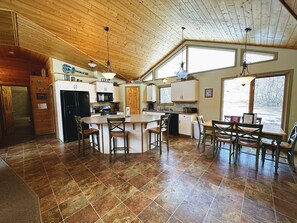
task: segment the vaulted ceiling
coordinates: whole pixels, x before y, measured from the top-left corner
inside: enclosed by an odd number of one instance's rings
[[[202,41],[244,44],[245,40],[245,27],[251,27],[253,31],[249,33],[249,43],[255,45],[288,48],[297,49],[297,0],[163,0],[48,0],[38,1],[40,0],[21,1],[1,0],[0,5],[0,45],[16,46],[87,68],[87,63],[91,59],[98,64],[97,69],[102,71],[106,62],[106,38],[105,25],[110,27],[109,37],[111,66],[113,70],[126,79],[135,79],[141,76],[172,50],[181,44],[181,26],[185,26],[185,39]]]

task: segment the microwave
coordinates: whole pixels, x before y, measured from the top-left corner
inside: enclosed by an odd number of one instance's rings
[[[97,92],[97,102],[109,102],[113,101],[113,93]]]

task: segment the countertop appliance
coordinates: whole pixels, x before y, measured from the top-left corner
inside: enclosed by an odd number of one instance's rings
[[[112,102],[113,100],[113,93],[99,92],[97,92],[97,101],[100,102]]]
[[[87,117],[90,116],[90,103],[89,92],[77,91],[61,91],[61,98],[62,114],[63,128],[64,142],[69,142],[77,140],[77,130],[76,123],[74,118],[74,114],[75,115],[83,117]]]
[[[183,110],[184,113],[197,113],[198,111],[198,109],[194,107],[184,107]]]
[[[95,111],[95,113],[98,113],[102,115],[100,116],[107,115],[116,115],[117,113],[116,111],[112,111],[111,108],[111,106],[110,105],[107,105],[103,106],[97,106],[93,107]]]

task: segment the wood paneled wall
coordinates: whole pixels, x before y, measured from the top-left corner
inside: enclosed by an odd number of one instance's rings
[[[39,76],[41,72],[41,68],[45,68],[45,64],[44,63],[28,60],[16,58],[4,57],[0,57],[0,84],[5,85],[14,85],[29,86],[30,84],[30,75],[34,74]]]

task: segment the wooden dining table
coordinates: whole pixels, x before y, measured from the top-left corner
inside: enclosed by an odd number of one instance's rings
[[[287,135],[285,131],[282,128],[273,126],[268,124],[263,124],[262,134],[262,138],[266,138],[271,139],[275,141],[277,146],[276,147],[275,166],[275,173],[277,173],[279,161],[280,151],[280,146],[281,142],[286,135]],[[208,120],[202,124],[204,131],[213,129],[212,128],[212,120]]]

